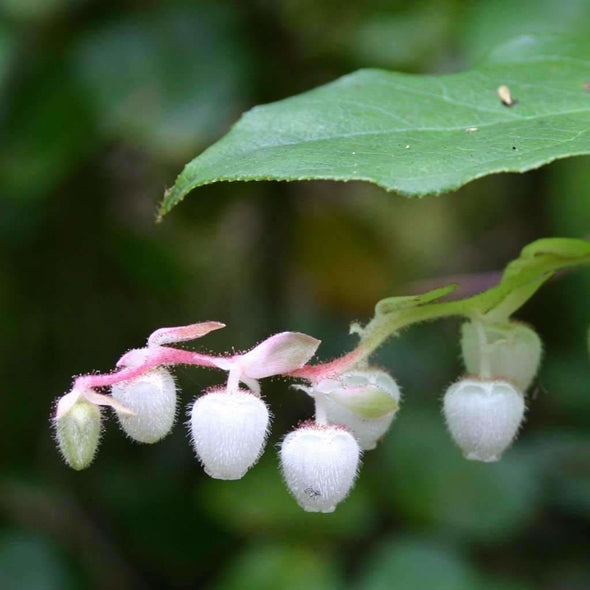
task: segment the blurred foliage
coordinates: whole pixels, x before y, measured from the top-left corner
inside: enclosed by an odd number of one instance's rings
[[[205,6],[161,6],[154,10],[105,23],[82,35],[77,45],[72,48],[74,67],[86,86],[88,102],[95,108],[98,120],[106,127],[105,132],[109,137],[121,138],[148,148],[160,157],[168,155],[176,161],[186,158],[194,150],[205,145],[222,127],[229,124],[240,112],[240,102],[248,98],[248,58],[234,15],[227,7]]]
[[[18,530],[7,530],[2,536],[0,543],[0,581],[3,587],[10,588],[31,588],[49,590],[58,590],[71,585],[71,579],[63,556],[56,545],[43,536]]]
[[[390,470],[389,479],[391,483],[388,489],[375,490],[410,519],[424,526],[434,527],[452,537],[491,541],[515,534],[531,520],[536,508],[538,494],[536,474],[530,462],[518,460],[518,447],[497,464],[489,465],[465,461],[455,449],[446,443],[447,435],[438,415],[429,416],[425,411],[412,413],[409,408],[406,416],[400,416],[399,422],[380,451],[383,455],[381,475],[384,469]],[[431,466],[427,471],[422,468],[424,460]]]
[[[224,134],[241,110],[323,84],[360,66],[380,66],[410,72],[456,71],[477,60],[488,47],[515,34],[539,30],[588,31],[588,2],[425,0],[415,2],[310,0],[196,1],[0,0],[0,303],[3,338],[0,347],[4,393],[1,488],[0,581],[1,589],[146,588],[473,589],[477,590],[582,589],[589,587],[590,507],[589,365],[587,348],[589,272],[568,273],[549,283],[522,311],[521,318],[534,324],[545,342],[545,364],[529,398],[528,420],[519,439],[499,465],[478,465],[463,461],[444,430],[438,407],[443,390],[461,372],[456,321],[415,327],[378,351],[377,363],[393,371],[403,389],[403,408],[390,434],[377,450],[366,455],[357,487],[333,515],[307,514],[298,509],[281,482],[275,446],[286,431],[311,413],[310,401],[279,380],[263,384],[275,416],[272,439],[261,462],[238,483],[208,480],[194,459],[183,425],[155,448],[130,444],[110,420],[97,460],[87,472],[68,471],[56,451],[48,419],[53,399],[68,388],[71,374],[110,369],[122,351],[140,345],[154,328],[206,319],[224,320],[229,327],[202,340],[204,350],[244,349],[275,330],[301,330],[322,339],[321,358],[328,358],[349,349],[348,322],[368,319],[377,299],[445,283],[457,277],[472,290],[491,284],[497,271],[527,242],[546,235],[588,236],[590,225],[590,169],[588,157],[563,161],[524,175],[499,175],[477,181],[444,199],[405,200],[360,183],[260,183],[207,187],[158,225],[153,224],[158,201],[188,158]],[[213,371],[180,370],[184,404],[219,378]]]
[[[303,588],[314,590],[326,590],[341,587],[343,583],[342,577],[336,565],[322,552],[318,552],[306,547],[282,546],[276,543],[259,545],[255,544],[237,557],[230,565],[213,588],[239,590],[271,590],[278,587],[287,590],[296,590]]]
[[[517,35],[524,33],[566,32],[570,34],[585,36],[587,32],[587,25],[590,21],[590,4],[584,0],[569,0],[559,3],[549,0],[522,0],[515,2],[508,0],[488,0],[484,2],[473,3],[467,7],[461,39],[461,44],[465,52],[473,58],[479,58],[495,46]]]
[[[401,538],[384,540],[365,565],[358,588],[374,590],[417,588],[437,588],[441,590],[472,590],[478,587],[476,574],[454,550],[438,544],[401,537]]]

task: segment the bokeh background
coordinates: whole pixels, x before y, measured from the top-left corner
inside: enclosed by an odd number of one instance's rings
[[[304,514],[285,490],[277,467],[276,444],[295,423],[311,414],[311,402],[279,380],[265,383],[264,392],[275,413],[272,437],[263,460],[238,483],[208,480],[193,456],[183,423],[186,404],[222,375],[195,368],[176,371],[183,391],[181,416],[173,434],[154,447],[131,444],[110,419],[96,461],[86,472],[72,472],[62,463],[53,442],[49,416],[54,398],[69,389],[71,374],[110,370],[121,353],[140,344],[155,328],[216,318],[229,326],[199,343],[208,351],[243,350],[275,331],[299,330],[323,339],[319,357],[328,359],[354,346],[347,332],[349,321],[369,319],[377,299],[447,282],[458,275],[473,288],[485,287],[526,242],[548,235],[584,237],[590,232],[590,159],[580,158],[558,162],[523,175],[497,175],[474,182],[452,195],[409,200],[365,184],[320,182],[224,184],[199,189],[157,226],[154,221],[158,201],[187,161],[224,134],[244,109],[299,93],[366,65],[411,72],[446,73],[469,67],[493,45],[522,32],[557,30],[589,34],[590,4],[587,0],[447,1],[237,0],[224,2],[119,0],[0,0],[0,291],[2,394],[2,530],[0,534],[0,586],[5,590],[62,590],[82,588],[453,590],[585,589],[590,587],[590,368],[586,339],[590,318],[590,272],[567,273],[548,284],[519,316],[535,325],[545,342],[546,360],[530,396],[527,424],[517,443],[497,465],[465,462],[446,434],[440,411],[441,393],[461,373],[456,319],[415,327],[381,349],[377,361],[392,371],[405,391],[402,411],[386,440],[365,458],[360,479],[349,499],[332,515]]]

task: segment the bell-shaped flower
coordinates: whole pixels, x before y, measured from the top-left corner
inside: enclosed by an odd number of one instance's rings
[[[500,380],[482,380],[466,378],[452,385],[445,394],[443,409],[449,431],[467,459],[489,462],[497,461],[514,440],[524,415],[525,405],[523,394],[509,382]]]
[[[122,428],[129,437],[141,443],[154,443],[160,440],[169,433],[175,420],[177,399],[175,382],[173,377],[168,370],[162,367],[157,367],[126,381],[113,384],[111,390],[112,397],[122,403],[133,412],[131,416],[117,410],[117,416]]]
[[[311,395],[324,397],[322,403],[329,423],[346,426],[354,435],[362,450],[370,450],[375,448],[379,439],[384,436],[391,424],[398,410],[400,398],[400,390],[394,379],[385,371],[375,368],[351,370],[337,377],[321,380],[313,388],[305,390]]]
[[[252,391],[241,389],[230,393],[225,389],[212,389],[196,399],[192,407],[190,418],[190,427],[194,449],[207,474],[215,479],[232,480],[240,479],[256,462],[262,453],[266,442],[270,417],[266,404]]]
[[[310,423],[300,427],[287,435],[283,441],[280,453],[281,466],[284,478],[289,489],[301,507],[307,512],[333,512],[338,504],[349,494],[357,474],[360,456],[360,448],[354,436],[342,426],[319,425],[315,423]]]
[[[462,355],[467,372],[473,374],[479,374],[482,360],[482,354],[486,354],[490,377],[497,379],[503,379],[513,382],[520,391],[527,391],[538,371],[542,355],[542,343],[536,332],[531,328],[523,323],[513,322],[492,325],[482,324],[478,325],[472,322],[465,322],[461,328],[461,341]],[[483,334],[483,343],[481,338]]]

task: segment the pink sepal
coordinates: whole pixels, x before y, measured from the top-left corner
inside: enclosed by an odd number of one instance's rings
[[[58,401],[56,410],[55,419],[58,420],[68,412],[71,410],[71,409],[79,399],[82,393],[81,391],[76,390],[72,390],[72,391],[62,396]]]
[[[116,363],[116,367],[124,367],[131,368],[138,367],[145,364],[152,355],[153,357],[153,351],[149,348],[142,348],[138,349],[134,349],[130,350],[121,357]]]
[[[94,405],[109,406],[122,413],[128,416],[135,416],[134,412],[110,396],[101,394],[91,389],[81,390],[74,389],[60,398],[57,405],[55,419],[58,420],[69,412],[76,403],[82,399]]]
[[[200,338],[213,331],[225,327],[225,324],[213,321],[208,321],[185,326],[162,328],[157,330],[150,335],[147,342],[148,346],[156,346],[179,342],[189,341],[195,339]]]
[[[292,332],[283,332],[274,335],[267,339],[245,354],[240,356],[238,361],[242,374],[253,379],[258,379],[291,372],[304,366],[314,355],[321,341],[302,333]]]
[[[127,416],[135,416],[135,413],[124,405],[116,400],[111,396],[98,393],[92,390],[88,390],[83,393],[83,397],[90,403],[95,405],[108,406]]]

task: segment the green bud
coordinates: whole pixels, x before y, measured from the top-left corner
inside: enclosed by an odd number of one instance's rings
[[[389,428],[398,410],[401,394],[396,382],[388,373],[376,368],[371,367],[363,369],[353,369],[335,378],[324,379],[315,385],[312,395],[317,399],[321,395],[328,422],[345,426],[352,432],[362,450],[370,450],[376,447],[378,440],[382,438]]]
[[[518,389],[524,392],[531,385],[540,365],[542,353],[542,343],[536,332],[525,324],[514,322],[493,325],[481,324],[485,341],[483,352],[482,343],[478,326],[472,322],[467,322],[462,325],[461,347],[464,363],[468,373],[480,375],[482,364],[482,354],[487,356],[487,363],[490,373],[489,377],[495,379],[505,379],[516,385]]]
[[[95,455],[99,443],[101,428],[101,413],[99,407],[84,400],[79,400],[62,416],[55,423],[58,446],[64,459],[69,466],[76,470],[82,470],[89,466]]]
[[[398,410],[400,394],[397,384],[387,373],[378,369],[366,369],[364,370],[352,370],[335,379],[325,379],[317,384],[316,391],[323,394],[330,399],[346,408],[361,418],[375,420]]]

